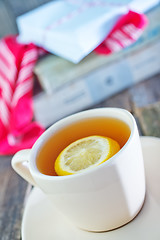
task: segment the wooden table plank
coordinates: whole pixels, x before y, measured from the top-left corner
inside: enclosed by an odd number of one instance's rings
[[[141,108],[135,107],[134,112],[140,123],[143,135],[152,136],[160,137],[160,102],[156,102],[156,103],[142,107]]]
[[[110,98],[105,100],[99,104],[96,105],[96,107],[119,107],[127,109],[127,110],[132,112],[133,108],[133,105],[139,107],[146,106],[155,102],[160,101],[160,74],[158,74],[153,77],[143,81],[115,95]]]
[[[145,81],[135,86],[129,90],[129,91],[131,95],[131,104],[132,112],[138,120],[142,135],[153,136],[160,137],[160,74],[158,74],[151,79]]]
[[[156,75],[150,79],[144,81],[136,85],[129,89],[129,93],[131,97],[131,102],[137,107],[142,107],[146,106],[150,104],[152,104],[158,101],[160,101],[160,74],[158,74]]]
[[[131,111],[130,94],[128,90],[125,90],[113,96],[98,104],[94,106],[94,108],[97,107],[97,108],[100,107],[111,107],[124,108],[129,111]]]
[[[0,235],[0,239],[3,240],[16,240],[20,239],[20,233],[21,223],[23,211],[23,206],[26,193],[27,186],[28,184],[20,177],[15,173],[11,167],[11,157],[2,157],[1,155],[0,160]]]

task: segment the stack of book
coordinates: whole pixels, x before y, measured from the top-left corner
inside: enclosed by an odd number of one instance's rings
[[[149,21],[148,27],[138,41],[130,47],[110,56],[98,55],[93,52],[77,64],[72,63],[64,59],[54,55],[48,55],[40,60],[37,64],[34,71],[41,86],[43,91],[34,96],[34,105],[35,119],[46,127],[50,126],[53,123],[63,117],[94,105],[123,90],[158,73],[160,72],[160,59],[159,55],[160,49],[160,5],[149,11],[147,14]]]

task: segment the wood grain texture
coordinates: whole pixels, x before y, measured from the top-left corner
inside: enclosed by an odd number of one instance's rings
[[[141,107],[145,106],[149,104],[152,104],[158,101],[160,101],[160,74],[158,74],[149,79],[144,81],[136,85],[129,89],[129,95],[130,93],[132,103],[136,106],[134,107]]]
[[[125,90],[115,95],[96,105],[95,104],[94,108],[97,107],[112,107],[123,108],[129,111],[131,111],[130,95],[128,89]]]
[[[141,126],[142,131],[143,135],[152,136],[160,137],[160,102],[156,102],[156,103],[142,107],[141,108],[135,107],[134,112],[138,119]]]
[[[11,157],[2,157],[1,155],[0,160],[0,239],[3,240],[12,240],[10,239],[16,240],[20,239],[21,233],[20,231],[21,227],[21,222],[22,218],[24,201],[26,193],[27,185],[27,183],[20,177],[15,173],[11,167]]]
[[[131,96],[131,106],[132,112],[136,118],[139,126],[140,132],[142,135],[160,137],[160,74],[159,74],[150,79],[137,85],[132,87],[129,91]]]

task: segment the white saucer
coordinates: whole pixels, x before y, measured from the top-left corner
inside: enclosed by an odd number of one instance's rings
[[[22,224],[22,240],[67,240],[65,239],[73,240],[160,240],[160,139],[153,137],[142,137],[141,139],[143,151],[146,174],[147,190],[145,202],[143,207],[141,211],[136,218],[126,225],[118,229],[109,232],[97,233],[93,233],[84,231],[76,228],[69,222],[55,209],[50,204],[43,193],[38,189],[34,188],[31,193],[26,204]]]

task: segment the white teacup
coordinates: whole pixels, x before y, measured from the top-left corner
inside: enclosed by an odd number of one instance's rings
[[[31,184],[40,188],[50,199],[57,208],[70,220],[78,227],[85,230],[98,232],[111,230],[119,227],[131,221],[138,213],[142,207],[145,196],[145,180],[144,167],[140,141],[136,123],[134,118],[127,110],[116,108],[102,108],[98,109],[88,110],[70,116],[61,120],[53,125],[43,133],[34,145],[32,149],[22,150],[15,154],[12,160],[12,166],[16,172]],[[50,176],[43,174],[38,170],[36,162],[39,153],[48,140],[60,131],[68,126],[86,119],[101,118],[101,117],[119,119],[128,125],[131,131],[130,137],[120,151],[107,161],[98,166],[75,175],[61,176]],[[121,137],[123,138],[123,133]]]

